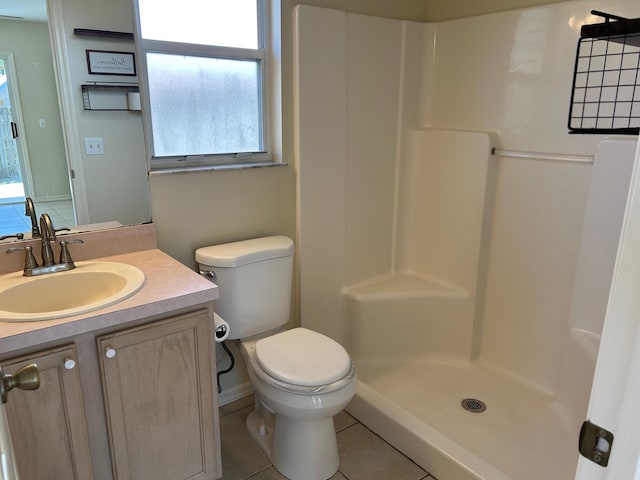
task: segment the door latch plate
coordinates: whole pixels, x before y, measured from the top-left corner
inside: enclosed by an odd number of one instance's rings
[[[579,450],[580,454],[597,464],[603,467],[607,466],[614,438],[614,434],[603,428],[588,421],[585,421],[581,428],[579,439]]]

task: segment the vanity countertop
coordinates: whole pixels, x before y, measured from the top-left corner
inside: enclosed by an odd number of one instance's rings
[[[145,273],[145,285],[134,295],[116,304],[97,310],[74,316],[58,319],[29,322],[0,322],[0,354],[19,351],[40,344],[50,344],[88,333],[102,332],[122,326],[124,328],[135,323],[137,320],[157,318],[164,315],[176,313],[198,306],[205,307],[218,297],[218,287],[158,249],[154,248],[104,257],[96,260],[126,263],[137,267]]]

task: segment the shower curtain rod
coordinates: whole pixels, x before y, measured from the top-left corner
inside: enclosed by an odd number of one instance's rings
[[[534,152],[518,151],[498,149],[494,147],[490,152],[494,155],[498,155],[506,157],[515,158],[532,159],[552,161],[587,163],[593,163],[593,156],[587,156],[563,154],[555,154]]]

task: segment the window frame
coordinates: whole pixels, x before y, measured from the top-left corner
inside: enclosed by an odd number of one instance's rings
[[[143,107],[142,116],[148,167],[150,172],[157,171],[214,169],[219,167],[254,166],[273,164],[271,119],[272,119],[270,96],[271,87],[270,83],[271,75],[269,58],[271,49],[270,40],[270,9],[268,0],[257,0],[258,49],[216,46],[146,39],[142,38],[139,13],[138,0],[132,0],[134,15],[134,34],[137,58],[139,59],[139,78],[141,99]],[[150,107],[148,75],[146,53],[172,54],[215,59],[217,58],[244,61],[257,61],[259,68],[261,131],[260,137],[263,151],[198,155],[163,156],[159,157],[154,156],[153,135],[153,120]]]

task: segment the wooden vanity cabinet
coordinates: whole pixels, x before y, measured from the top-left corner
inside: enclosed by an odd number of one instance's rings
[[[12,390],[9,394],[6,409],[19,474],[21,478],[30,480],[63,479],[91,480],[93,475],[86,428],[82,396],[74,345],[36,353],[2,363],[3,370],[11,375],[22,366],[33,363],[37,364],[40,374],[40,389],[32,391]]]
[[[216,478],[216,451],[212,391],[211,346],[209,342],[206,310],[102,336],[97,338],[105,404],[114,477],[120,480],[175,480],[188,479],[195,480]]]
[[[221,476],[219,437],[216,430],[217,415],[215,394],[212,387],[215,370],[212,333],[207,309],[193,312],[97,336],[90,335],[77,339],[78,343],[0,362],[4,371],[11,374],[25,364],[36,363],[40,371],[41,385],[38,390],[29,391],[11,390],[6,407],[20,478],[27,480],[87,480],[112,478],[119,480],[211,480]],[[112,476],[101,465],[112,465]],[[77,362],[76,348],[83,352]],[[96,443],[105,448],[95,448]]]

